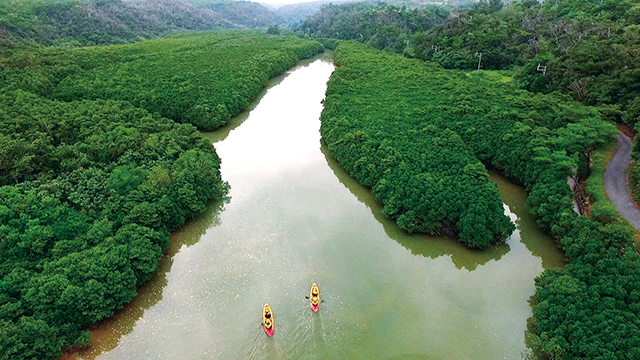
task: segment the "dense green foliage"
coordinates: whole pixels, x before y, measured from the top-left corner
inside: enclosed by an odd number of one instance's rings
[[[547,93],[555,91],[570,93],[575,99],[590,105],[607,105],[607,116],[634,125],[640,116],[640,6],[634,0],[574,0],[538,2],[526,0],[503,5],[500,1],[481,1],[468,10],[447,12],[434,8],[427,10],[409,10],[391,7],[356,4],[325,7],[301,25],[300,30],[310,36],[358,40],[379,48],[403,53],[407,56],[439,63],[445,68],[458,69],[476,69],[479,62],[482,69],[508,69],[520,66],[516,78],[519,86],[530,91]],[[545,73],[539,70],[538,64],[547,68]]]
[[[633,140],[632,163],[629,169],[629,181],[630,189],[632,197],[636,203],[640,203],[640,146],[638,136],[635,136]]]
[[[7,72],[0,74],[0,84],[7,88],[20,88],[52,99],[71,101],[83,99],[126,100],[135,106],[182,123],[190,123],[202,130],[210,131],[222,126],[235,114],[245,107],[267,83],[268,79],[292,66],[301,58],[309,57],[325,49],[319,42],[291,37],[272,36],[254,31],[221,31],[219,32],[184,33],[171,37],[127,45],[64,50],[58,49],[47,49],[30,57],[15,57],[6,61]]]
[[[602,222],[615,222],[623,224],[627,223],[625,219],[617,212],[614,206],[609,200],[604,188],[604,176],[607,164],[616,149],[617,142],[613,141],[607,148],[594,151],[592,165],[588,179],[586,181],[586,192],[590,200],[590,216]]]
[[[136,288],[151,277],[169,240],[169,232],[203,210],[210,199],[222,197],[227,190],[219,175],[219,160],[211,144],[190,125],[180,125],[123,102],[107,101],[89,101],[65,103],[49,100],[21,90],[1,90],[0,95],[0,185],[0,242],[0,359],[47,359],[60,357],[62,347],[89,340],[80,330],[108,316],[135,296]]]
[[[282,23],[283,21],[275,12],[256,2],[246,1],[221,1],[191,0],[191,3],[200,7],[212,10],[215,13],[219,14],[225,19],[233,23],[251,28],[260,27]]]
[[[468,148],[456,132],[440,126],[439,122],[445,119],[434,115],[430,107],[438,108],[440,100],[435,88],[429,85],[440,79],[430,77],[435,67],[414,61],[400,61],[392,55],[377,53],[360,46],[341,44],[335,55],[335,61],[339,66],[329,82],[322,119],[322,138],[329,150],[346,169],[363,184],[371,188],[374,194],[384,205],[383,212],[394,220],[406,231],[437,232],[446,229],[453,230],[466,245],[473,247],[485,247],[495,242],[504,240],[514,229],[504,211],[496,185],[490,180],[485,168],[480,161],[469,153]]]
[[[125,45],[71,49],[49,48],[29,53],[20,53],[1,60],[0,85],[0,359],[51,359],[60,357],[62,348],[88,342],[90,334],[81,330],[111,315],[135,296],[137,287],[151,278],[165,247],[169,244],[169,233],[203,210],[209,201],[225,196],[228,187],[220,178],[218,158],[212,145],[191,124],[178,124],[164,115],[208,129],[221,126],[255,96],[270,77],[292,65],[301,57],[311,56],[324,49],[319,42],[246,31],[228,31],[216,33],[182,33],[172,37]]]
[[[562,91],[570,93],[575,99],[590,105],[609,105],[607,115],[633,125],[640,114],[640,70],[638,58],[640,51],[640,7],[631,0],[570,0],[560,2],[520,2],[494,8],[477,6],[474,10],[450,17],[444,25],[429,32],[414,34],[406,50],[407,55],[430,61],[435,61],[448,68],[469,69],[475,68],[478,63],[478,54],[482,53],[482,69],[503,69],[522,65],[515,75],[520,88],[538,92]],[[546,72],[540,71],[539,66],[546,66]]]
[[[575,260],[563,270],[546,270],[536,281],[536,298],[538,303],[534,308],[533,322],[539,334],[533,344],[550,358],[577,359],[638,359],[640,355],[640,321],[639,317],[640,305],[640,272],[638,255],[632,251],[627,251],[624,255],[612,254],[605,256],[585,256]],[[604,239],[588,234],[589,230],[599,232],[594,229],[584,229],[581,240],[590,245],[592,254],[604,249],[595,245]]]
[[[341,5],[327,5],[322,7],[319,12],[307,18],[299,27],[300,31],[309,36],[322,38],[327,37],[349,40],[356,40],[367,43],[379,49],[400,52],[405,48],[411,34],[426,31],[443,22],[448,15],[447,11],[437,7],[422,9],[411,9],[389,6],[383,3],[377,4],[363,2],[361,3],[349,3]]]
[[[215,12],[198,8],[182,0],[143,0],[132,2],[127,2],[120,0],[5,0],[0,3],[0,55],[11,49],[28,45],[56,45],[79,46],[120,43],[137,41],[142,38],[150,38],[165,34],[173,30],[202,30],[234,27],[234,24]]]
[[[607,144],[616,132],[615,127],[601,120],[599,113],[559,95],[535,95],[515,89],[512,84],[498,81],[503,76],[484,72],[465,74],[353,44],[341,43],[336,52],[336,60],[340,66],[330,80],[322,126],[323,138],[341,163],[362,182],[371,186],[374,193],[385,205],[385,212],[392,215],[398,204],[411,203],[415,195],[401,186],[391,187],[385,182],[371,183],[377,176],[384,179],[386,172],[378,172],[377,161],[385,160],[392,174],[402,163],[404,172],[413,173],[411,189],[433,189],[433,193],[445,193],[444,200],[419,205],[436,210],[446,203],[448,213],[458,190],[442,186],[446,181],[444,174],[430,173],[416,174],[412,161],[421,166],[420,155],[424,154],[432,165],[441,161],[439,156],[452,146],[460,150],[446,159],[451,163],[474,156],[502,172],[510,179],[524,185],[529,193],[528,203],[540,226],[555,237],[571,261],[566,268],[546,271],[536,280],[536,302],[530,324],[535,333],[531,345],[549,358],[637,359],[640,353],[640,264],[629,227],[609,217],[601,217],[602,222],[577,215],[573,210],[573,194],[566,181],[580,162],[587,162],[594,150]],[[470,208],[477,202],[486,203],[487,199],[478,199],[467,193]],[[409,152],[399,146],[406,137],[412,143]],[[485,174],[483,166],[478,163],[477,176]],[[464,166],[458,175],[461,179],[468,175]],[[400,196],[393,199],[393,191]]]

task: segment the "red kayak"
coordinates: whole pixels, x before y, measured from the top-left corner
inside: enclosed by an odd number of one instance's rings
[[[263,322],[262,322],[264,329],[266,333],[269,337],[273,336],[274,332],[275,324],[273,314],[271,309],[270,306],[266,303],[263,308],[262,316]]]
[[[320,295],[318,285],[315,283],[313,283],[310,290],[310,294],[309,296],[310,302],[310,306],[313,312],[318,312],[321,300],[320,299]]]

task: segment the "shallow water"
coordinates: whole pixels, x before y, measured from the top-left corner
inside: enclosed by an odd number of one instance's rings
[[[214,204],[172,236],[172,243],[155,277],[139,291],[140,295],[120,312],[95,328],[91,348],[68,358],[105,359],[340,359],[348,358],[405,359],[518,359],[530,356],[525,343],[526,319],[532,315],[528,300],[534,292],[534,278],[547,268],[564,266],[563,256],[552,240],[538,230],[525,205],[526,193],[494,172],[491,177],[498,183],[506,211],[518,228],[506,243],[481,251],[469,249],[446,237],[406,234],[381,214],[381,207],[367,190],[346,174],[320,144],[319,119],[327,81],[334,67],[327,56],[307,61],[275,79],[258,102],[218,132],[208,134],[222,160],[222,177],[232,186],[228,199]],[[275,335],[268,339],[260,324],[263,303],[271,304],[276,324]],[[323,300],[319,313],[311,313],[307,296],[311,283],[318,282]]]

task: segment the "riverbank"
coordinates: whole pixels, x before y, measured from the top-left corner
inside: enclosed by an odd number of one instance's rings
[[[426,357],[453,358],[518,358],[529,351],[525,345],[526,318],[532,314],[528,301],[534,290],[533,278],[544,269],[564,266],[563,256],[550,238],[542,233],[527,208],[525,191],[492,173],[507,205],[506,214],[519,227],[506,242],[481,251],[469,249],[451,238],[406,233],[382,213],[382,207],[369,190],[347,174],[320,144],[319,119],[326,82],[334,66],[321,60],[298,66],[267,90],[257,106],[217,132],[206,134],[223,160],[221,174],[231,187],[227,203],[207,209],[204,218],[197,218],[171,237],[183,246],[167,262],[171,268],[136,301],[145,305],[119,313],[117,323],[100,325],[105,352],[79,356],[86,359],[205,357],[222,358],[347,358],[355,356],[392,358],[409,354]],[[267,338],[259,325],[262,306],[267,301],[272,307],[278,323],[274,337]],[[318,282],[325,301],[318,314],[313,314],[305,297],[312,282]],[[455,339],[474,339],[463,343]]]
[[[0,195],[4,207],[3,232],[0,236],[0,319],[5,342],[0,349],[0,358],[23,359],[57,357],[63,348],[85,346],[91,334],[82,330],[108,317],[135,297],[136,289],[152,277],[165,248],[169,245],[169,233],[205,209],[210,200],[223,198],[229,187],[220,177],[220,160],[213,147],[191,124],[207,129],[223,125],[261,90],[268,78],[285,70],[303,58],[325,50],[319,42],[284,36],[269,36],[257,31],[222,31],[218,32],[181,33],[165,38],[125,45],[68,49],[56,48],[38,49],[26,63],[19,56],[3,59],[0,77],[0,119],[4,161],[0,161]]]
[[[599,222],[591,218],[577,215],[573,210],[573,193],[567,183],[567,178],[582,160],[590,164],[590,155],[594,149],[607,143],[616,131],[614,126],[602,120],[600,113],[595,109],[582,106],[556,94],[531,96],[506,84],[499,84],[476,75],[474,82],[465,75],[377,51],[360,45],[341,43],[336,51],[342,60],[342,51],[346,52],[340,68],[344,75],[335,79],[337,92],[330,81],[325,111],[338,120],[326,125],[323,118],[323,140],[327,132],[340,149],[347,151],[347,166],[360,171],[370,158],[380,155],[370,151],[358,159],[357,150],[379,144],[373,134],[380,135],[386,128],[372,129],[360,126],[360,119],[388,118],[384,124],[392,123],[395,137],[406,130],[397,124],[413,126],[413,132],[447,130],[458,136],[467,151],[498,169],[510,178],[526,185],[529,193],[528,203],[540,227],[554,236],[571,261],[565,269],[546,271],[536,279],[536,301],[530,323],[532,327],[532,346],[546,356],[553,357],[568,353],[577,355],[589,351],[621,357],[634,353],[638,346],[633,330],[626,327],[626,317],[639,318],[631,313],[637,302],[631,293],[637,287],[638,262],[631,231],[624,225]],[[620,336],[614,336],[588,319],[602,316],[615,320],[610,324]],[[431,100],[445,97],[434,104],[414,99],[423,91],[433,91]],[[622,290],[617,293],[598,286],[601,280],[616,282]],[[576,333],[591,332],[598,341],[597,349]],[[355,118],[353,97],[359,98],[357,104],[370,104]],[[436,178],[427,171],[419,177],[428,188]],[[612,338],[631,338],[622,347],[612,346]],[[438,153],[426,146],[418,149],[437,159]],[[604,298],[610,299],[604,306],[594,307],[592,302]],[[442,136],[430,145],[450,146]],[[447,200],[429,203],[445,208],[451,204]],[[389,113],[390,104],[408,104]],[[563,291],[569,279],[576,286]],[[384,72],[368,62],[385,66]],[[424,79],[434,73],[444,76]],[[374,174],[376,166],[364,169]],[[384,183],[384,191],[394,187]],[[401,90],[394,88],[398,83],[403,85]],[[392,203],[391,212],[399,205]],[[511,99],[507,106],[503,98]],[[365,184],[371,179],[358,180]],[[356,67],[362,63],[368,63],[361,68]],[[379,190],[373,184],[374,194]]]
[[[335,54],[338,68],[329,81],[321,125],[322,139],[329,151],[349,173],[370,189],[384,205],[384,212],[407,232],[438,233],[450,233],[471,248],[483,248],[504,241],[515,228],[504,215],[498,191],[490,179],[483,165],[457,131],[443,124],[443,119],[453,116],[452,123],[462,122],[458,112],[467,112],[468,104],[459,104],[441,89],[450,88],[456,83],[464,88],[476,83],[463,73],[444,70],[434,65],[382,52],[359,44],[343,42],[338,47]]]

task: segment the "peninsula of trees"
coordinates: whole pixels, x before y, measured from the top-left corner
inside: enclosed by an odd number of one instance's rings
[[[451,118],[452,115],[466,112],[469,105],[461,104],[460,109],[450,102],[457,94],[452,93],[454,78],[450,80],[434,65],[404,59],[361,46],[342,43],[338,48],[333,59],[339,67],[329,81],[321,127],[322,139],[328,146],[330,153],[361,183],[371,188],[373,193],[384,205],[383,212],[396,221],[401,228],[409,232],[449,233],[456,236],[468,246],[481,248],[506,239],[515,228],[506,215],[496,185],[489,178],[484,165],[473,155],[456,130],[444,127],[443,123],[467,120]]]
[[[407,214],[419,214],[407,207],[413,197],[400,186],[395,188],[400,197],[388,191],[387,182],[376,184],[384,175],[377,165],[386,146],[400,138],[432,137],[445,132],[460,139],[460,157],[471,156],[504,173],[511,180],[524,185],[529,194],[528,203],[540,226],[555,237],[571,262],[563,269],[548,270],[537,278],[529,345],[548,359],[635,359],[640,357],[640,260],[634,240],[634,231],[606,206],[594,207],[590,217],[578,216],[573,210],[573,193],[567,184],[567,176],[590,173],[592,150],[608,144],[616,131],[610,121],[637,127],[640,96],[640,7],[632,0],[612,0],[518,1],[507,4],[492,0],[453,10],[440,19],[438,8],[408,9],[388,5],[352,4],[326,6],[299,26],[301,33],[324,38],[327,45],[341,38],[405,56],[384,54],[362,46],[340,43],[335,55],[340,67],[330,81],[323,121],[323,139],[338,159],[385,204],[386,213],[395,216],[399,197]],[[639,144],[636,138],[630,177],[636,199],[640,198]],[[502,83],[503,74],[448,72],[443,69],[508,69],[516,82]],[[439,140],[408,152],[436,154],[432,146],[451,146],[438,135]],[[431,189],[434,176],[414,176],[414,182]],[[408,57],[432,63],[409,62]],[[406,217],[396,220],[403,227]],[[390,112],[396,102],[403,105]],[[438,213],[427,207],[426,214]],[[432,132],[422,135],[426,127]],[[431,164],[439,164],[437,156]]]
[[[599,358],[634,359],[640,350],[640,323],[638,289],[640,285],[640,258],[633,243],[633,232],[615,217],[604,216],[591,218],[580,216],[573,210],[573,193],[567,183],[574,170],[589,163],[590,150],[607,144],[617,132],[614,125],[604,121],[596,109],[584,106],[561,94],[535,95],[501,82],[501,75],[446,70],[438,65],[379,51],[363,45],[343,42],[336,49],[335,60],[339,67],[330,80],[322,118],[322,139],[341,164],[362,183],[371,187],[374,195],[384,204],[384,212],[407,230],[430,230],[445,223],[452,224],[461,241],[471,246],[487,246],[500,230],[507,234],[508,224],[501,227],[501,214],[492,202],[493,188],[487,177],[483,163],[504,173],[509,179],[525,186],[529,194],[528,203],[540,226],[554,237],[571,261],[564,269],[546,270],[536,281],[536,301],[530,323],[532,331],[530,346],[551,358]]]

